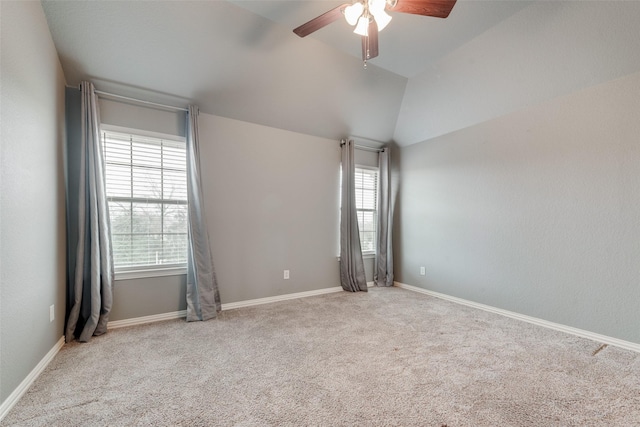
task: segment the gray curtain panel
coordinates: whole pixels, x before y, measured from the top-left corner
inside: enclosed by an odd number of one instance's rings
[[[341,285],[344,290],[353,292],[362,291],[367,291],[367,287],[359,233],[356,206],[355,190],[354,141],[344,139],[341,143],[341,165],[342,169],[340,243],[340,273]]]
[[[101,148],[99,127],[100,123],[98,104],[93,83],[81,82],[81,131],[78,149],[68,152],[69,167],[77,168],[77,188],[77,218],[77,222],[68,226],[77,227],[77,232],[72,233],[78,239],[67,244],[76,246],[74,270],[69,272],[68,294],[70,305],[65,334],[65,338],[68,343],[77,337],[78,341],[87,342],[94,335],[100,335],[106,333],[108,320],[112,305],[112,295],[114,272],[108,208],[106,192],[103,153]]]
[[[390,190],[390,157],[389,148],[384,148],[379,154],[378,214],[376,249],[374,280],[376,286],[393,286],[393,261],[392,238],[392,206]]]
[[[202,321],[214,318],[221,309],[221,305],[215,272],[212,259],[203,201],[200,173],[198,119],[199,109],[195,106],[189,106],[187,117],[187,188],[188,192],[189,232],[188,258],[187,265],[187,287],[186,291],[187,309],[187,321]]]

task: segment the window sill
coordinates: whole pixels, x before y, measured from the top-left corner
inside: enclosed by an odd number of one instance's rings
[[[158,277],[183,275],[187,273],[187,269],[186,266],[181,266],[177,267],[153,268],[115,271],[115,281],[118,281],[134,279]]]
[[[376,253],[375,252],[371,252],[369,253],[363,253],[363,259],[375,259],[376,255]],[[340,257],[339,254],[336,258],[339,263],[340,261]]]

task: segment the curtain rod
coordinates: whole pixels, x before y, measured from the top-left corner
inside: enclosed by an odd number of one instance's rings
[[[152,102],[124,96],[111,93],[103,91],[95,90],[96,94],[120,99],[134,102],[144,104],[170,109],[187,112],[188,110],[187,108],[168,105],[157,103]],[[67,87],[72,88],[76,87],[67,85]],[[77,89],[80,90],[80,86],[78,86]]]
[[[357,145],[354,145],[354,148],[359,149],[365,151],[378,152],[382,152],[386,149],[382,148],[379,148],[379,149],[371,147],[359,145],[355,144]]]
[[[99,95],[103,95],[109,97],[120,99],[134,102],[148,105],[181,111],[188,111],[188,109],[183,107],[179,107],[162,104],[133,98],[115,94],[97,90],[94,92]]]
[[[354,143],[354,148],[359,149],[365,151],[378,152],[384,152],[385,148],[384,147],[380,148],[376,148],[372,147],[355,144]],[[342,146],[346,143],[346,140],[342,140],[339,145]]]

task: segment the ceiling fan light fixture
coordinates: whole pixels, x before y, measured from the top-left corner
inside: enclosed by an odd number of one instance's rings
[[[379,53],[378,35],[380,30],[384,29],[393,18],[386,13],[386,9],[395,13],[402,13],[442,18],[448,17],[457,0],[344,0],[348,2],[337,6],[294,29],[293,32],[300,37],[304,37],[344,17],[350,25],[355,26],[354,33],[361,36],[362,58],[366,65],[367,60],[378,57]]]
[[[361,16],[358,21],[357,25],[353,32],[356,34],[363,36],[368,36],[369,18],[364,16]]]
[[[364,10],[364,6],[361,2],[356,2],[345,8],[344,13],[345,18],[349,25],[353,26],[356,25]]]
[[[378,31],[382,31],[389,23],[392,19],[392,17],[388,14],[383,10],[376,12],[371,11],[373,15],[375,20],[378,27]]]
[[[368,4],[369,10],[374,15],[379,12],[384,12],[384,11],[386,4],[386,0],[368,0]]]

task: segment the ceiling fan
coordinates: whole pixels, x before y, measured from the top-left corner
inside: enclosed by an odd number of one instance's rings
[[[343,16],[350,25],[355,26],[354,33],[360,35],[362,40],[362,58],[366,67],[367,61],[378,56],[378,33],[393,19],[386,11],[412,14],[443,18],[448,17],[457,0],[356,0],[352,3],[346,3],[334,8],[298,27],[292,31],[300,37],[304,37],[330,24]]]

